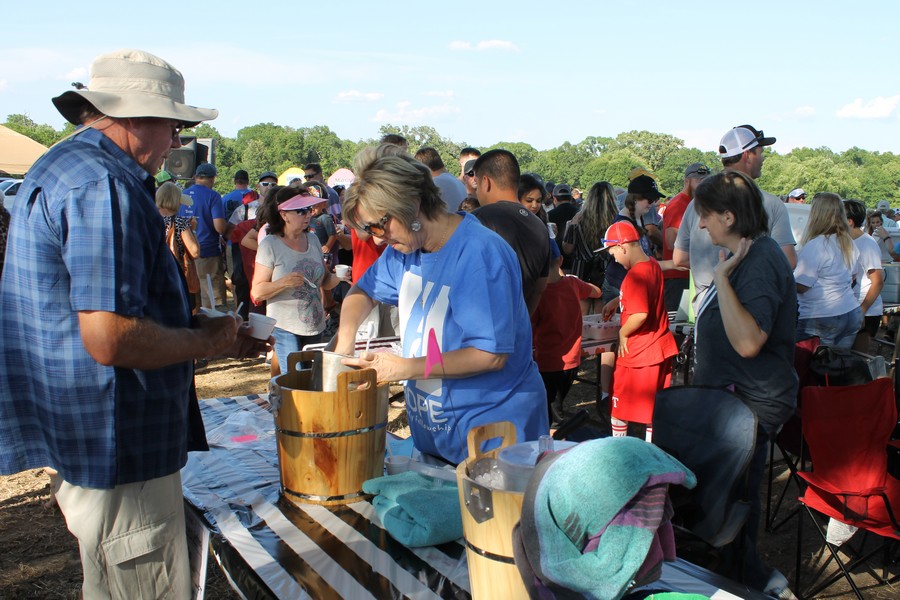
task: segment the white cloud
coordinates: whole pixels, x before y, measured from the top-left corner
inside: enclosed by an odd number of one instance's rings
[[[8,88],[8,81],[4,79],[0,79],[0,91],[2,91]]]
[[[435,90],[431,91],[424,92],[424,95],[434,97],[438,97],[451,98],[455,96],[455,92],[452,90]]]
[[[89,76],[88,69],[81,67],[77,67],[62,75],[61,79],[67,81],[80,81],[84,83],[87,83]]]
[[[864,102],[862,98],[858,98],[841,108],[836,112],[836,116],[840,118],[865,119],[880,119],[890,117],[894,112],[900,102],[900,95],[896,95],[889,97],[878,97],[868,102]]]
[[[334,101],[336,103],[348,103],[371,102],[380,100],[384,97],[384,93],[374,92],[362,92],[358,90],[341,91],[335,96]]]
[[[815,108],[811,106],[806,105],[795,108],[794,114],[799,117],[810,117],[815,116],[816,112]]]
[[[520,50],[513,42],[505,40],[482,40],[473,45],[472,43],[464,41],[452,41],[449,45],[449,50],[460,51],[469,51],[473,50],[478,51],[494,50],[511,51],[516,52]]]
[[[457,114],[461,112],[458,107],[448,104],[435,105],[415,108],[410,101],[402,101],[396,104],[395,110],[382,109],[378,111],[371,120],[375,122],[400,124],[405,123],[419,124],[428,121],[439,119],[453,114]]]

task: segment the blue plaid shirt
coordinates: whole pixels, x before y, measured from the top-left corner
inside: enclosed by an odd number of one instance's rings
[[[78,311],[106,311],[129,317],[146,318],[168,327],[190,327],[190,314],[183,278],[165,242],[163,221],[153,200],[153,178],[103,134],[89,129],[53,148],[34,165],[20,190],[13,212],[4,271],[0,287],[0,474],[49,465],[57,469],[64,480],[85,487],[102,488],[164,476],[179,470],[186,462],[189,433],[199,420],[190,361],[150,371],[100,366],[83,347],[78,320]]]

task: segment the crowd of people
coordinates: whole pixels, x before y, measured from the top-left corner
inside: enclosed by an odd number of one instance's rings
[[[355,157],[353,184],[330,187],[319,163],[304,164],[304,176],[281,182],[275,171],[234,173],[234,190],[223,197],[213,190],[218,173],[213,164],[201,163],[184,191],[160,168],[169,150],[179,147],[181,129],[217,117],[216,111],[185,105],[182,75],[168,63],[142,51],[119,51],[95,60],[91,85],[52,99],[62,115],[79,129],[35,164],[18,194],[0,278],[0,473],[50,465],[60,472],[55,496],[83,555],[85,596],[98,597],[144,588],[150,598],[168,591],[185,598],[188,581],[179,473],[188,452],[206,447],[193,384],[194,362],[225,354],[244,358],[274,349],[272,374],[284,371],[288,354],[331,333],[346,365],[376,369],[380,381],[404,381],[405,403],[415,447],[436,460],[456,464],[465,458],[467,433],[473,426],[504,420],[514,422],[519,440],[535,440],[564,418],[564,401],[580,365],[583,314],[621,318],[616,352],[601,356],[602,413],[612,435],[636,433],[651,442],[655,392],[669,384],[677,348],[667,316],[688,296],[696,316],[694,383],[730,389],[751,407],[760,424],[744,498],[754,506],[728,574],[766,593],[790,597],[783,577],[763,564],[755,550],[759,519],[759,489],[768,441],[794,411],[798,392],[792,357],[797,340],[811,336],[838,348],[865,345],[881,324],[881,262],[900,256],[889,235],[897,226],[889,206],[868,213],[864,204],[823,190],[814,194],[799,253],[783,200],[757,188],[766,149],[777,141],[747,124],[726,131],[718,149],[722,170],[699,163],[685,165],[683,189],[666,201],[653,173],[637,166],[625,182],[595,182],[583,198],[580,190],[521,171],[514,153],[462,148],[456,178],[433,147],[409,153],[405,138],[391,134]],[[399,335],[402,352],[355,354],[357,334],[371,323],[378,335]],[[266,343],[249,337],[245,323],[252,310],[277,319],[274,335]],[[163,83],[168,95],[161,96],[133,81]],[[784,201],[804,202],[808,194],[798,187]],[[230,287],[235,311],[225,306]]]

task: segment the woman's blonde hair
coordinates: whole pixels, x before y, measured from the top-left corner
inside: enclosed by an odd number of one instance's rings
[[[837,194],[826,192],[819,192],[812,199],[809,219],[802,238],[802,244],[806,244],[811,240],[817,237],[834,235],[839,246],[845,262],[848,267],[852,267],[853,255],[853,242],[849,232],[848,220],[841,197]]]
[[[393,144],[383,144],[378,147],[368,147],[359,152],[354,161],[355,180],[347,190],[342,205],[343,216],[354,228],[361,229],[364,225],[359,218],[360,205],[364,205],[367,211],[377,214],[383,213],[389,215],[408,228],[417,219],[419,214],[430,220],[447,211],[447,207],[433,181],[428,167],[414,159]]]
[[[167,181],[160,186],[156,192],[155,199],[157,207],[170,211],[177,211],[180,209],[183,192],[181,188],[171,181]]]

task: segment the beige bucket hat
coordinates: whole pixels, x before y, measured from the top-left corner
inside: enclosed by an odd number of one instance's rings
[[[85,102],[91,103],[101,114],[121,118],[153,117],[172,119],[184,122],[186,126],[193,126],[203,121],[215,119],[219,111],[191,106],[184,104],[184,80],[182,74],[167,62],[151,54],[138,50],[124,49],[100,56],[95,59],[91,67],[91,79],[87,88],[68,91],[52,100],[58,111],[70,122],[77,125],[80,111]]]

